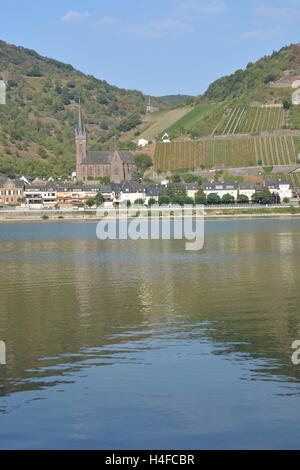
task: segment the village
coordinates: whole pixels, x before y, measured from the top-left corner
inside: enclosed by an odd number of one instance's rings
[[[95,208],[102,202],[107,208],[117,205],[127,205],[138,204],[148,206],[155,204],[169,204],[173,203],[186,204],[204,203],[211,206],[222,204],[244,205],[255,202],[262,203],[256,196],[267,190],[272,196],[268,204],[299,204],[299,193],[292,188],[291,182],[283,180],[265,180],[264,186],[251,183],[217,182],[207,183],[171,183],[166,180],[159,184],[144,184],[133,181],[126,181],[104,185],[94,183],[90,184],[79,184],[67,182],[54,182],[46,180],[30,180],[23,177],[16,180],[0,176],[0,204],[2,209],[21,209],[25,210],[44,209],[69,209],[73,210]]]
[[[203,180],[188,183],[181,180],[180,176],[167,177],[144,183],[142,177],[135,180],[133,176],[136,170],[135,159],[132,152],[119,150],[105,151],[87,151],[87,134],[84,124],[81,107],[79,102],[78,111],[78,120],[75,132],[75,153],[76,170],[67,181],[51,177],[47,179],[33,178],[29,175],[23,176],[17,179],[12,179],[6,176],[0,176],[0,209],[23,210],[82,210],[94,209],[101,204],[108,208],[120,205],[129,206],[136,204],[150,206],[154,204],[163,205],[177,204],[182,205],[203,204],[209,206],[223,205],[236,207],[247,204],[266,205],[299,205],[299,192],[289,180],[267,179],[262,183],[258,184],[251,182],[219,182],[212,174],[213,181]],[[169,144],[168,135],[164,135],[164,144]],[[100,184],[104,181],[109,184]]]

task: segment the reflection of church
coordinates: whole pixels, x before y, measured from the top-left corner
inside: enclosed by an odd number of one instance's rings
[[[134,159],[133,154],[129,151],[87,151],[87,135],[83,123],[81,108],[79,107],[78,123],[77,125],[75,137],[76,149],[76,173],[78,181],[84,181],[94,179],[101,177],[109,177],[112,183],[119,183],[125,180],[131,180],[131,174],[134,167]]]

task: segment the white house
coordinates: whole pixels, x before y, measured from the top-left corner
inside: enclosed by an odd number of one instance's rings
[[[165,133],[162,138],[162,141],[165,143],[170,143],[171,141],[168,134],[166,133]]]
[[[292,197],[292,187],[291,182],[287,181],[279,181],[279,195],[282,201],[286,198],[291,199]]]
[[[217,194],[222,200],[222,197],[226,194],[233,196],[235,200],[237,199],[238,195],[238,189],[236,183],[230,182],[223,183],[215,182],[213,183],[205,183],[203,184],[203,188],[204,194],[208,195],[212,193]]]
[[[280,198],[281,202],[286,198],[291,199],[292,197],[292,185],[290,181],[286,180],[266,180],[265,185],[265,187],[269,189],[269,191],[273,194],[278,194]]]
[[[198,183],[186,183],[185,182],[184,187],[186,191],[187,196],[192,198],[193,199],[194,199],[196,195],[199,190],[199,186]]]
[[[146,189],[146,197],[145,204],[148,204],[150,199],[154,199],[158,204],[159,197],[162,192],[162,188],[158,185],[151,185],[153,186],[148,186]]]
[[[137,144],[139,147],[143,147],[143,148],[147,146],[149,143],[149,141],[143,138],[142,138],[138,140]]]
[[[120,192],[119,202],[124,203],[128,202],[129,200],[131,204],[134,204],[136,200],[141,199],[144,201],[146,200],[146,190],[143,186],[136,182],[131,181],[127,181],[122,184]]]
[[[22,206],[39,209],[42,208],[53,207],[57,205],[57,191],[53,188],[46,188],[46,187],[42,189],[37,187],[31,187],[24,190],[23,196],[26,202]]]
[[[256,185],[254,183],[250,182],[244,182],[246,183],[241,183],[239,189],[239,195],[244,195],[248,197],[249,201],[251,201],[253,196],[256,192],[258,189]]]

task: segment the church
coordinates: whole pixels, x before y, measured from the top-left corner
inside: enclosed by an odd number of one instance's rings
[[[123,181],[131,180],[132,172],[135,166],[132,152],[128,151],[87,151],[87,134],[83,122],[81,107],[79,105],[78,122],[75,133],[76,153],[76,175],[77,181],[97,180],[100,177],[109,177],[112,183],[120,184]]]

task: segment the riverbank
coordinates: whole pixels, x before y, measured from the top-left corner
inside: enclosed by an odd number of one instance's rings
[[[72,211],[68,212],[42,211],[28,211],[24,212],[12,210],[14,211],[0,211],[0,224],[5,223],[52,222],[50,223],[57,222],[95,222],[100,219],[95,211],[76,212]],[[254,209],[240,208],[223,209],[217,208],[205,208],[205,218],[221,219],[222,218],[242,218],[267,218],[271,217],[276,218],[300,218],[300,207],[275,207],[271,208],[265,207],[259,207]],[[173,217],[175,218],[182,217],[182,214]],[[187,215],[183,215],[184,218],[191,217]]]

